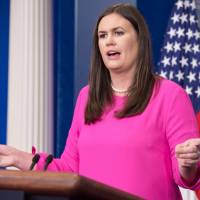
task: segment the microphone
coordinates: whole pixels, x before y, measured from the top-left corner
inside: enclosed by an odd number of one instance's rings
[[[40,155],[39,154],[35,154],[33,158],[32,159],[32,163],[29,169],[30,170],[32,170],[34,167],[38,162],[40,158]]]
[[[46,158],[44,167],[43,171],[46,171],[48,167],[49,164],[51,163],[53,159],[53,155],[49,154]]]

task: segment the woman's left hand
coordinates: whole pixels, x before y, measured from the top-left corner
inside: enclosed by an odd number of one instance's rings
[[[200,138],[193,138],[195,139],[190,139],[180,144],[176,145],[175,150],[175,154],[178,161],[179,166],[179,170],[182,177],[189,182],[192,182],[196,177],[198,168],[198,164],[200,160]]]

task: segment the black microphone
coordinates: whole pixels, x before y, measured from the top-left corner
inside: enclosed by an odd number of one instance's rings
[[[53,155],[49,154],[46,158],[44,167],[43,171],[46,171],[48,166],[52,161],[53,159]]]
[[[34,167],[38,162],[40,158],[40,155],[39,154],[35,154],[33,158],[32,159],[32,163],[29,169],[30,170],[32,170]]]

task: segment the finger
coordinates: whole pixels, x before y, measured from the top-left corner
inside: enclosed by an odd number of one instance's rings
[[[12,153],[16,151],[17,150],[13,147],[11,147],[7,145],[0,145],[0,155],[9,155],[14,154]]]
[[[6,152],[8,151],[5,149],[9,148],[5,145],[0,145],[0,154],[4,154],[2,155],[7,154]]]
[[[185,167],[190,167],[195,165],[198,164],[199,160],[199,159],[194,160],[186,159],[178,159],[180,166]]]
[[[178,154],[175,156],[178,158],[184,159],[188,159],[195,160],[200,158],[200,152],[196,152],[198,153],[192,153]]]
[[[200,138],[193,138],[191,139],[187,140],[182,144],[191,145],[200,146]]]
[[[5,167],[12,166],[13,165],[13,161],[11,157],[7,156],[0,156],[0,165],[1,167]]]
[[[200,148],[199,139],[200,138],[195,138],[197,139],[192,139],[188,140],[183,143],[176,145],[176,148],[180,149],[185,148],[193,148],[191,147],[199,149]]]
[[[199,159],[192,160],[190,159],[184,159],[184,163],[187,165],[191,165],[190,166],[198,163],[199,161]]]
[[[200,151],[200,138],[193,138],[188,140],[187,139],[184,143],[180,144],[182,146],[179,146],[183,148],[184,147],[194,147],[199,149]]]
[[[197,146],[195,146],[181,145],[183,144],[179,145],[177,145],[175,149],[176,154],[192,153],[195,153],[200,150],[199,149]]]

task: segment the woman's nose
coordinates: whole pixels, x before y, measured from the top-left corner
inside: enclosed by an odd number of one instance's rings
[[[107,47],[108,46],[117,44],[116,43],[113,35],[108,35],[106,42]]]

